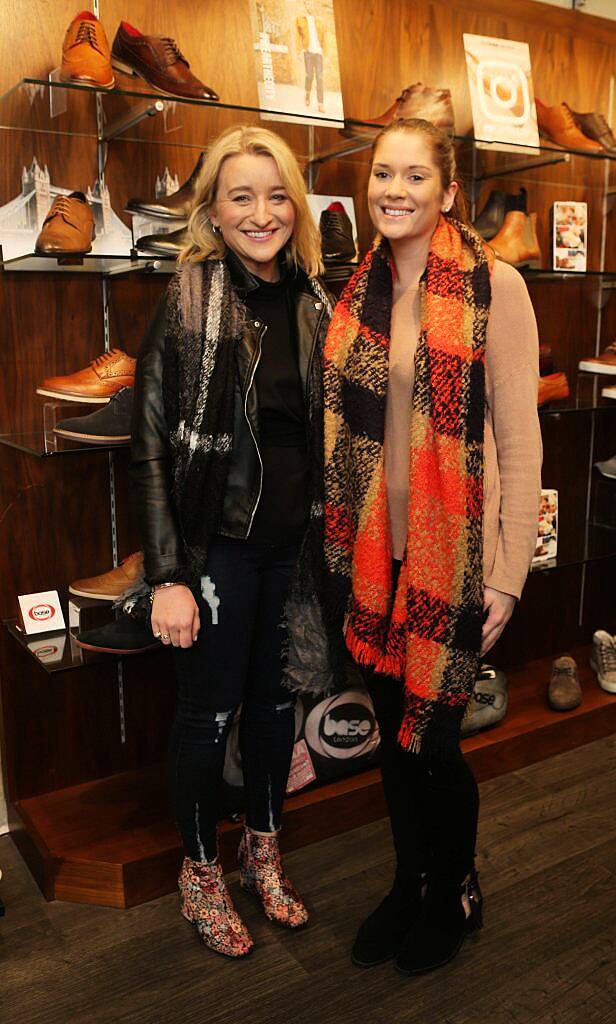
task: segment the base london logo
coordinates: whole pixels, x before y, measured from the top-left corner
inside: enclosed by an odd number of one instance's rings
[[[55,614],[55,610],[51,605],[43,604],[32,606],[29,612],[29,617],[35,621],[46,621],[51,619]]]
[[[319,703],[308,715],[305,726],[305,736],[309,745],[315,753],[327,758],[346,759],[359,757],[373,752],[379,742],[379,734],[371,701],[368,695],[360,691],[346,691]]]

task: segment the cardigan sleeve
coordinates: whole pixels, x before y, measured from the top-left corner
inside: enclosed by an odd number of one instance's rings
[[[487,586],[520,598],[536,546],[538,513],[541,485],[542,442],[537,409],[538,365],[538,333],[533,309],[524,280],[513,267],[497,259],[492,276],[492,296],[486,337],[486,400],[491,414],[496,445],[501,492],[497,546],[493,569],[485,582]]]

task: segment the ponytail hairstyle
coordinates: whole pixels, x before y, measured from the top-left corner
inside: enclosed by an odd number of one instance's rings
[[[396,119],[380,131],[375,138],[372,149],[372,158],[374,159],[379,143],[384,137],[395,132],[414,133],[424,138],[431,150],[433,158],[439,170],[443,191],[454,181],[458,181],[458,189],[451,208],[447,213],[442,213],[446,220],[455,220],[472,229],[466,199],[457,176],[457,166],[454,145],[450,136],[430,122],[420,118]]]

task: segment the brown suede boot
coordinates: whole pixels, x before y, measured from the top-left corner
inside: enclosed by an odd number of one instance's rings
[[[537,213],[526,214],[521,211],[510,211],[505,216],[502,228],[489,243],[502,259],[516,267],[526,266],[539,268],[541,263],[541,252],[536,231]]]

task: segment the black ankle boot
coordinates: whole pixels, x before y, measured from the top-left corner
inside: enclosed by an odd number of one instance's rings
[[[421,877],[409,885],[395,881],[392,889],[378,906],[366,919],[359,928],[351,954],[352,961],[356,966],[369,967],[386,962],[398,954],[409,930],[413,928],[419,917],[421,908]]]
[[[418,922],[408,935],[396,960],[396,967],[402,974],[409,975],[424,973],[445,965],[455,957],[462,947],[465,938],[470,932],[480,929],[483,923],[483,902],[477,874],[473,872],[468,882],[457,884],[434,883],[429,885]],[[466,916],[462,901],[463,896],[467,897],[470,908],[470,916]]]

